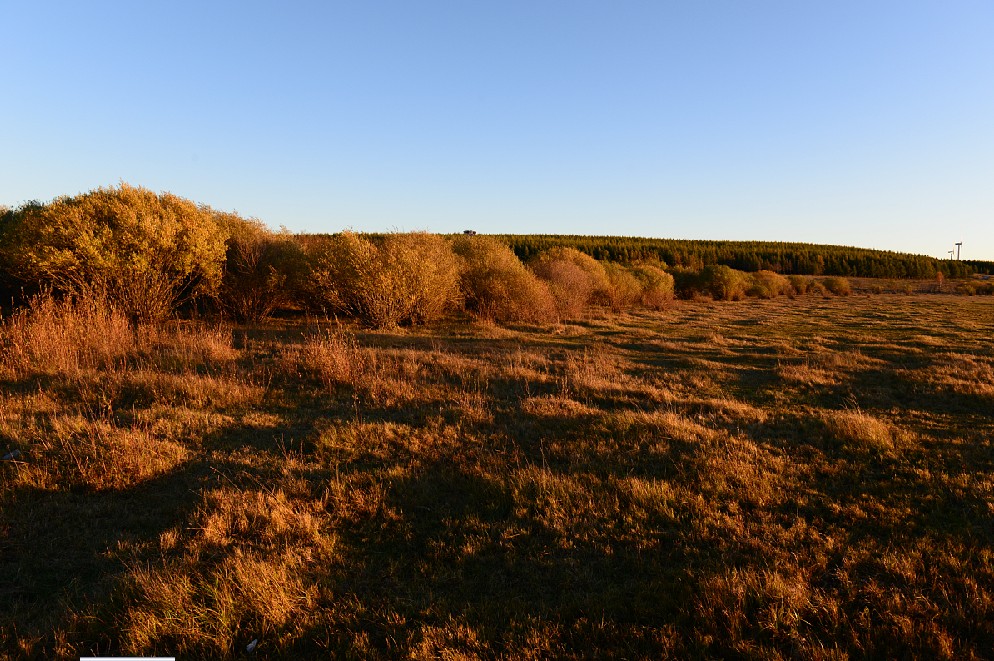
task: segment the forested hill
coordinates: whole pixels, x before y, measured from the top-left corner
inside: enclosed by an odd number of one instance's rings
[[[994,273],[994,262],[941,260],[928,256],[842,246],[779,242],[683,240],[628,237],[557,235],[496,235],[509,244],[523,262],[542,251],[555,246],[573,247],[600,260],[627,262],[642,260],[660,260],[671,266],[681,266],[697,269],[710,264],[722,264],[744,271],[772,270],[783,274],[828,275],[891,278],[934,278],[939,271],[948,277],[961,277],[977,273]]]

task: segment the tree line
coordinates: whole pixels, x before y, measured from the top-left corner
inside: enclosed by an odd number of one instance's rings
[[[509,244],[521,260],[526,261],[543,251],[556,246],[572,247],[599,260],[627,263],[644,260],[660,261],[668,265],[698,270],[709,265],[725,265],[738,270],[749,272],[767,270],[787,275],[840,276],[911,279],[933,279],[940,272],[944,277],[959,278],[978,273],[994,273],[994,262],[942,260],[927,256],[889,251],[840,246],[781,242],[686,240],[629,237],[559,235],[496,235],[500,239]]]
[[[252,322],[283,308],[354,317],[371,326],[424,323],[454,309],[499,322],[547,322],[575,317],[591,306],[660,308],[674,297],[732,299],[815,293],[846,295],[850,288],[844,276],[910,277],[961,276],[986,268],[983,262],[940,262],[929,257],[843,247],[753,242],[682,241],[620,237],[438,235],[425,233],[305,235],[271,231],[262,222],[212,208],[169,194],[124,184],[41,203],[33,202],[0,211],[0,303],[22,304],[41,291],[62,298],[105,301],[137,323],[155,322],[183,310],[204,310]]]

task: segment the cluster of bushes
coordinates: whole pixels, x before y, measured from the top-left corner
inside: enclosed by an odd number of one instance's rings
[[[770,299],[783,295],[790,296],[813,294],[847,296],[853,292],[848,279],[841,277],[814,278],[809,276],[795,275],[785,276],[766,270],[750,273],[737,270],[724,265],[710,265],[698,270],[679,268],[672,269],[676,282],[676,293],[681,298],[689,299],[701,297],[709,297],[715,300],[729,301],[742,300],[748,297]]]
[[[453,240],[453,249],[462,260],[461,285],[466,310],[481,318],[503,323],[517,321],[541,323],[552,319],[556,313],[556,303],[548,284],[538,278],[534,272],[526,267],[506,245],[490,237],[478,236],[462,236]]]
[[[552,249],[539,255],[526,266],[506,244],[490,237],[462,236],[452,239],[426,233],[373,236],[344,232],[333,236],[303,237],[269,231],[261,222],[217,210],[168,194],[124,184],[57,199],[48,204],[30,203],[15,209],[0,209],[0,284],[5,298],[19,297],[22,301],[43,289],[61,297],[106,301],[135,324],[154,322],[189,308],[208,309],[245,321],[260,320],[278,309],[293,308],[351,316],[372,327],[422,324],[459,307],[478,317],[499,322],[547,322],[580,315],[591,305],[660,307],[673,297],[673,280],[659,264],[605,265],[574,249]]]
[[[439,236],[425,233],[390,234],[378,242],[351,232],[343,232],[311,248],[309,252],[312,280],[309,289],[312,301],[326,310],[353,316],[372,326],[381,327],[420,324],[436,319],[460,300],[460,264],[448,241]]]
[[[461,236],[450,239],[427,233],[392,234],[376,237],[345,232],[329,237],[313,237],[306,241],[304,251],[311,269],[311,280],[303,298],[327,312],[346,314],[375,327],[427,323],[454,309],[462,309],[478,318],[501,323],[518,322],[545,323],[581,316],[591,305],[660,307],[673,298],[672,278],[659,268],[642,265],[629,268],[614,264],[603,264],[573,249],[551,249],[525,265],[506,244],[487,236]]]
[[[220,211],[168,194],[126,185],[0,211],[0,296],[25,298],[42,289],[64,297],[106,300],[134,323],[151,322],[195,306],[246,321],[256,321],[284,308],[353,317],[372,327],[424,324],[456,308],[497,323],[545,323],[581,316],[591,306],[660,309],[676,297],[688,299],[704,297],[722,301],[813,294],[849,295],[852,289],[846,277],[785,276],[768,269],[748,273],[723,264],[668,267],[657,259],[600,260],[570,245],[549,245],[523,261],[504,238],[470,235],[447,237],[425,233],[362,235],[351,232],[306,236],[271,231],[259,221]],[[994,285],[977,281],[958,285],[960,293],[992,293]]]
[[[955,288],[956,293],[963,295],[994,295],[994,281],[984,281],[971,280],[958,283]]]

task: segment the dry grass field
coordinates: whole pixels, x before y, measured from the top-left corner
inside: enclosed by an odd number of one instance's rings
[[[729,302],[676,302],[661,312],[602,314],[552,328],[482,326],[459,320],[418,330],[365,332],[334,324],[299,321],[235,328],[190,323],[138,328],[98,307],[69,308],[49,302],[4,320],[0,334],[0,503],[0,658],[72,658],[91,653],[241,659],[253,639],[257,658],[855,658],[875,657],[990,658],[994,640],[994,298],[884,294]]]

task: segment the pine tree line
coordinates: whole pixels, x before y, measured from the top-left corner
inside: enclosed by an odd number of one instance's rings
[[[685,240],[603,236],[547,235],[496,235],[512,248],[519,258],[525,261],[546,250],[557,246],[574,248],[597,259],[625,263],[644,261],[661,261],[670,266],[684,267],[697,270],[707,265],[724,265],[747,272],[767,270],[783,274],[923,279],[935,277],[940,272],[946,277],[964,277],[977,273],[994,273],[994,262],[942,260],[927,256],[889,251],[842,246],[779,242]]]

